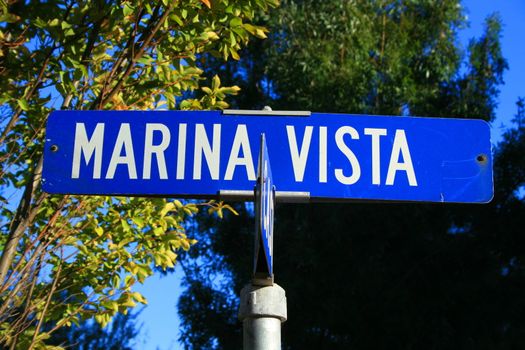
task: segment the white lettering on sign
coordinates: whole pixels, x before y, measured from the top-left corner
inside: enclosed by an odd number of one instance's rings
[[[328,168],[327,157],[327,127],[320,127],[319,130],[319,183],[327,183],[327,172]]]
[[[350,163],[352,170],[351,176],[347,176],[343,174],[343,169],[335,169],[335,176],[337,180],[343,184],[347,185],[351,185],[357,182],[361,175],[361,170],[360,165],[355,155],[349,147],[345,144],[343,139],[344,135],[349,134],[352,139],[359,139],[359,135],[357,131],[353,128],[349,126],[343,126],[336,131],[335,137],[337,146],[341,152],[345,155]]]
[[[387,129],[365,128],[363,133],[366,135],[372,136],[372,148],[371,152],[372,160],[372,184],[376,185],[380,185],[380,136],[387,136]]]
[[[118,165],[127,165],[128,171],[128,175],[130,179],[137,179],[137,174],[135,162],[131,132],[129,123],[123,123],[120,128],[114,148],[112,154],[109,165],[106,175],[105,179],[113,179],[115,174],[116,169]],[[123,157],[122,155],[122,150],[126,151]]]
[[[236,166],[245,166],[247,175],[250,181],[255,181],[256,179],[255,171],[253,161],[248,135],[247,128],[245,124],[239,124],[237,128],[234,139],[224,178],[226,180],[232,180]],[[239,151],[242,149],[243,157],[239,157]]]
[[[138,179],[137,165],[142,172],[140,178],[144,180],[154,179],[201,180],[207,171],[211,180],[233,181],[239,178],[256,181],[256,175],[249,126],[245,124],[234,125],[234,129],[221,129],[221,124],[206,125],[201,123],[192,124],[180,123],[177,131],[162,123],[147,123],[135,130],[129,123],[120,123],[115,141],[107,139],[108,127],[103,123],[97,123],[89,136],[85,123],[75,123],[75,135],[72,158],[71,179],[79,179],[84,171],[92,167],[87,176],[99,180],[105,171],[105,179],[114,179],[117,172],[129,179]],[[290,171],[290,181],[303,182],[306,174],[319,178],[307,180],[321,183],[335,182],[350,186],[360,181],[367,181],[376,186],[392,186],[396,183],[407,181],[411,187],[419,186],[406,133],[404,129],[369,128],[357,129],[348,125],[335,127],[325,126],[302,126],[285,125],[282,144],[285,153],[276,157],[289,164],[279,164],[274,168],[287,167]],[[111,155],[103,153],[104,142],[110,144]],[[186,176],[186,164],[193,169],[192,175]],[[221,153],[224,165],[221,171]],[[367,169],[362,169],[362,164],[367,164]],[[137,157],[135,152],[144,152]],[[136,130],[145,130],[138,134]],[[177,134],[177,140],[171,140]],[[364,170],[368,176],[363,177]],[[314,160],[309,162],[311,156]]]
[[[386,185],[393,185],[397,170],[398,171],[405,171],[407,175],[408,181],[410,186],[417,186],[417,182],[412,162],[407,140],[406,138],[405,131],[398,129],[395,134],[389,166],[386,181]],[[402,155],[403,159],[403,162],[399,162],[399,155]]]
[[[304,174],[308,157],[313,128],[312,126],[306,126],[301,145],[301,149],[299,150],[295,131],[295,127],[291,125],[287,125],[286,128],[288,139],[294,174],[296,182],[303,182]]]
[[[102,157],[104,134],[104,123],[97,123],[95,129],[92,134],[90,139],[88,139],[84,123],[76,123],[75,138],[72,167],[72,173],[71,177],[74,179],[78,179],[80,175],[80,164],[82,155],[84,155],[86,165],[88,165],[93,153],[95,153],[93,171],[93,179],[100,179],[101,175]]]
[[[220,152],[220,144],[221,124],[213,124],[213,139],[212,141],[213,145],[210,145],[204,124],[196,124],[195,135],[194,160],[193,177],[194,180],[200,180],[202,171],[202,155],[204,154],[212,180],[219,180]]]
[[[176,179],[180,180],[184,178],[185,168],[186,146],[186,140],[187,124],[179,124],[178,144],[177,163]]]
[[[159,179],[168,179],[168,177],[164,153],[170,143],[171,134],[169,129],[165,125],[156,123],[147,123],[146,127],[145,144],[144,151],[143,172],[142,179],[150,179],[152,155],[155,154],[157,162],[159,175]],[[153,135],[155,131],[160,131],[162,135],[161,143],[157,145],[153,145]]]

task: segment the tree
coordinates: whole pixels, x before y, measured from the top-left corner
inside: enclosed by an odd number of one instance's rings
[[[300,349],[359,349],[382,348],[416,349],[421,348],[458,349],[483,348],[502,349],[523,347],[523,299],[519,296],[525,282],[523,274],[523,176],[523,145],[516,131],[510,131],[496,151],[496,195],[492,204],[479,206],[424,204],[352,204],[282,205],[277,208],[274,244],[276,281],[287,290],[289,319],[283,326],[283,348]],[[499,86],[507,65],[500,48],[501,23],[497,16],[488,16],[483,36],[472,40],[465,51],[458,46],[457,32],[466,24],[459,1],[406,1],[348,2],[284,1],[268,22],[269,40],[259,56],[254,70],[266,72],[259,82],[270,88],[265,97],[274,109],[292,109],[333,112],[480,118],[493,121]],[[190,264],[186,263],[188,289],[179,302],[179,312],[183,320],[183,334],[192,334],[194,338],[180,337],[187,348],[200,348],[204,339],[215,339],[205,348],[239,348],[241,341],[240,325],[236,319],[237,294],[250,277],[253,225],[248,208],[241,204],[235,207],[240,214],[216,224],[206,217],[199,223],[203,232],[194,234],[209,251]],[[204,307],[216,302],[222,305],[202,312]],[[248,80],[249,71],[232,79]],[[213,276],[222,278],[220,285]]]
[[[199,55],[210,53],[222,59],[239,59],[238,51],[254,36],[264,37],[265,29],[250,23],[255,14],[276,5],[276,0],[259,0],[109,1],[105,0],[87,1],[54,0],[50,1],[0,1],[0,76],[1,125],[0,142],[1,248],[0,271],[0,345],[23,349],[44,348],[47,339],[57,330],[93,317],[102,325],[107,324],[113,316],[146,301],[133,287],[136,282],[142,282],[153,273],[153,264],[164,269],[174,266],[179,250],[187,250],[196,242],[185,234],[184,221],[198,210],[199,204],[162,199],[71,196],[50,196],[40,190],[44,128],[49,113],[55,109],[88,110],[92,109],[141,110],[164,108],[199,109],[219,109],[227,107],[224,97],[238,93],[238,87],[221,86],[219,76],[212,77],[210,87],[202,86],[203,70],[199,66]],[[208,206],[221,210],[222,203],[208,202]],[[204,92],[198,99],[194,94],[198,88]]]
[[[139,313],[130,313],[125,314],[119,313],[115,315],[112,321],[107,327],[103,327],[92,320],[88,320],[78,325],[73,325],[68,328],[62,328],[53,334],[48,343],[58,345],[68,349],[87,350],[130,350],[134,348],[139,329],[136,324],[136,319]]]

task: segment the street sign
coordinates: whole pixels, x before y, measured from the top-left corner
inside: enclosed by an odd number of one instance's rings
[[[265,134],[262,134],[258,165],[258,172],[257,183],[255,191],[256,211],[256,224],[255,273],[263,273],[270,278],[273,274],[273,230],[274,214],[275,192],[275,186],[273,180],[268,151],[265,139]]]
[[[185,197],[190,198],[214,198],[223,193],[253,193],[256,177],[254,156],[261,133],[265,133],[268,151],[272,156],[274,180],[278,187],[276,198],[281,201],[303,197],[312,201],[341,201],[370,200],[374,201],[489,202],[493,194],[492,161],[489,125],[482,120],[352,115],[313,113],[308,117],[276,112],[264,117],[259,110],[248,116],[240,111],[227,114],[215,111],[56,111],[48,119],[44,156],[43,189],[50,193]]]

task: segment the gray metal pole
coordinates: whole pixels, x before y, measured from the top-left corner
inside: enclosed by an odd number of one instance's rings
[[[241,292],[241,303],[238,317],[243,323],[243,350],[281,350],[281,323],[285,322],[287,318],[286,297],[284,289],[276,284],[269,286],[258,286],[250,284],[244,287]]]

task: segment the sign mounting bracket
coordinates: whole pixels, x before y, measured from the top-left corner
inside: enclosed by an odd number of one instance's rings
[[[275,195],[275,199],[277,203],[310,203],[310,192],[286,191],[276,191]],[[253,191],[245,190],[218,190],[218,196],[221,200],[240,201],[254,201],[254,195]]]
[[[222,111],[222,115],[227,115],[260,116],[288,116],[305,117],[309,117],[312,113],[309,111],[274,111],[270,109],[256,110],[241,110],[227,109]]]

